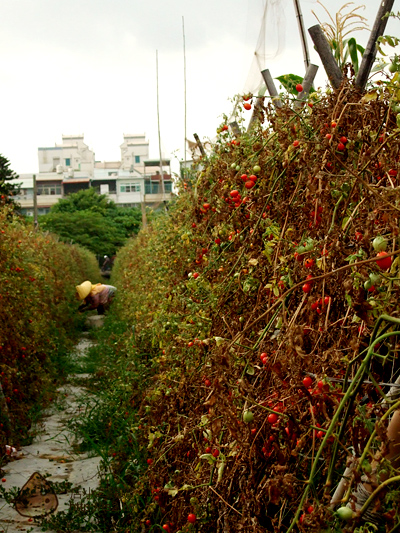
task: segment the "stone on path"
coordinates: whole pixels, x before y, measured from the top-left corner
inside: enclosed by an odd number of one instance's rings
[[[73,484],[72,491],[74,487],[85,489],[86,493],[98,487],[98,468],[101,460],[98,456],[92,457],[85,453],[77,453],[73,448],[74,436],[66,427],[66,423],[79,413],[83,407],[79,398],[88,395],[83,388],[68,384],[59,389],[59,395],[64,398],[62,410],[57,410],[57,406],[53,406],[48,412],[40,426],[36,430],[37,434],[32,444],[24,447],[18,453],[17,458],[3,467],[5,482],[1,484],[6,490],[15,487],[21,488],[28,480],[33,473],[37,472],[50,481],[61,483],[65,481]],[[35,533],[42,531],[40,527],[34,525],[29,519],[18,514],[16,510],[0,498],[0,533],[15,533],[23,531]],[[59,504],[56,512],[67,510],[71,494],[57,494]],[[83,356],[92,343],[87,339],[83,338],[76,348],[76,357]],[[76,377],[84,378],[88,376],[77,373]]]
[[[99,328],[103,326],[104,319],[104,315],[93,315],[86,318],[86,325],[90,328]]]

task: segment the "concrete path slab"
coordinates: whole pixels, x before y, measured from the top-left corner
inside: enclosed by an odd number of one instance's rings
[[[21,449],[18,453],[17,457],[4,467],[6,481],[1,484],[7,489],[15,487],[21,488],[28,480],[33,473],[37,472],[50,481],[61,483],[65,481],[73,484],[72,489],[78,487],[88,492],[96,488],[99,482],[98,471],[100,457],[94,457],[84,453],[77,453],[73,446],[74,442],[74,435],[67,429],[66,423],[77,415],[91,399],[90,395],[81,387],[67,385],[59,388],[59,397],[63,399],[60,406],[58,402],[47,413],[40,426],[35,428],[36,436],[32,444]],[[0,504],[0,533],[17,533],[23,531],[37,533],[41,531],[40,527],[34,525],[32,519],[19,515],[16,510],[1,499]],[[75,358],[84,356],[91,343],[87,338],[83,338],[76,348]],[[59,503],[57,512],[67,510],[71,494],[57,495]],[[76,374],[77,379],[88,376],[83,374]]]

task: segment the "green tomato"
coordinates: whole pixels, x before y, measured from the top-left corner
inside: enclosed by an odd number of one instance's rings
[[[379,252],[381,251],[385,251],[387,248],[387,240],[382,236],[378,236],[373,240],[372,245],[375,251]]]
[[[353,517],[353,512],[350,508],[346,507],[340,507],[336,512],[338,516],[340,519],[348,521],[352,519]]]
[[[362,468],[363,470],[366,474],[370,474],[372,471],[372,467],[368,460],[364,460],[362,464]]]
[[[256,174],[260,172],[261,171],[261,167],[259,165],[255,165],[253,168],[253,172]]]
[[[394,73],[398,70],[398,66],[397,63],[391,63],[389,67],[389,72]]]
[[[231,165],[231,169],[236,169],[236,165],[237,167],[236,163],[232,163]]]
[[[371,280],[369,279],[364,282],[364,288],[365,290],[369,290],[371,287],[373,285]]]
[[[243,421],[246,423],[251,423],[254,419],[254,415],[251,411],[245,410],[243,414]]]
[[[240,167],[238,164],[235,168],[235,169],[238,173],[240,171]]]

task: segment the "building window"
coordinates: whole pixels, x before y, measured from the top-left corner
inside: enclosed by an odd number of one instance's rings
[[[44,184],[38,184],[37,187],[37,194],[40,195],[61,195],[61,185],[48,184],[42,183]]]
[[[164,184],[164,188],[166,193],[171,193],[172,191],[172,182],[165,182]]]
[[[136,164],[140,163],[140,156],[136,155],[135,156],[135,162]]]
[[[65,158],[65,165],[66,167],[70,167],[71,166],[71,162],[70,158]]]
[[[151,185],[151,194],[158,194],[159,190],[159,183],[157,182],[152,182]]]
[[[136,183],[128,183],[126,184],[121,184],[120,187],[120,192],[123,193],[140,192],[141,190],[140,184]]]

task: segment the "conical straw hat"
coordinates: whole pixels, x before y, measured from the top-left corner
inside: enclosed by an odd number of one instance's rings
[[[90,293],[92,288],[92,285],[90,281],[84,281],[83,283],[75,287],[78,294],[80,300],[82,300],[86,298]]]

